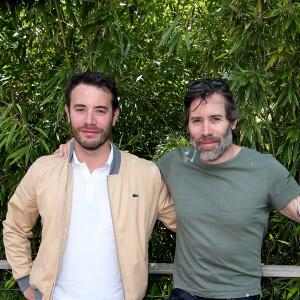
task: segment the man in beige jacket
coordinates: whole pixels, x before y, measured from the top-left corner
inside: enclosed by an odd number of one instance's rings
[[[3,222],[4,230],[4,242],[7,258],[12,268],[14,277],[18,283],[26,299],[53,299],[57,300],[90,299],[136,300],[144,297],[147,285],[148,273],[148,242],[157,217],[169,228],[175,230],[176,215],[169,191],[161,178],[159,170],[155,164],[119,150],[113,146],[109,139],[110,132],[116,121],[119,113],[116,86],[114,79],[97,72],[87,72],[72,76],[66,90],[66,101],[65,110],[75,139],[70,152],[69,159],[65,160],[57,155],[41,157],[31,166],[8,204],[7,219]],[[42,222],[42,239],[36,259],[32,263],[30,243],[29,239],[32,235],[32,228],[40,214]]]

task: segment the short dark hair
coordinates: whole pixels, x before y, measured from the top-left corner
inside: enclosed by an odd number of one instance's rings
[[[224,78],[205,78],[196,81],[188,85],[188,90],[185,96],[184,101],[184,125],[188,126],[190,110],[190,106],[192,101],[197,98],[201,98],[199,105],[203,101],[207,101],[206,98],[214,94],[214,93],[218,93],[224,96],[225,100],[225,106],[226,116],[230,123],[238,119],[239,115],[237,110],[235,101],[231,92],[228,85],[228,81]]]
[[[86,84],[101,88],[110,93],[112,97],[112,108],[113,114],[118,107],[119,107],[118,100],[116,84],[115,80],[112,76],[101,74],[103,73],[97,72],[83,72],[85,73],[77,74],[73,74],[70,79],[66,87],[65,94],[67,108],[70,109],[70,98],[71,92],[74,88],[80,84]]]

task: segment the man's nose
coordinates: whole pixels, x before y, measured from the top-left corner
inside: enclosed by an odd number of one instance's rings
[[[209,122],[205,121],[204,123],[203,121],[202,128],[202,135],[207,136],[212,134],[211,126],[210,126]]]
[[[95,124],[96,122],[95,116],[93,111],[88,111],[86,117],[85,122],[90,125],[91,124]]]

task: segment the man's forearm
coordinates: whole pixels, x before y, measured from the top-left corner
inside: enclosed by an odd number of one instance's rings
[[[287,217],[299,223],[300,223],[300,195],[299,195],[294,199],[289,203],[289,204],[279,211],[281,213]]]

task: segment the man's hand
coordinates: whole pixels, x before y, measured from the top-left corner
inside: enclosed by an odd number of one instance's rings
[[[24,297],[28,300],[34,300],[36,299],[34,294],[34,290],[31,286],[29,287],[25,290],[23,292]]]
[[[53,154],[59,154],[59,156],[64,158],[65,160],[68,157],[70,150],[71,145],[73,141],[73,138],[70,140],[65,144],[62,144],[58,147],[60,148],[56,150]]]

